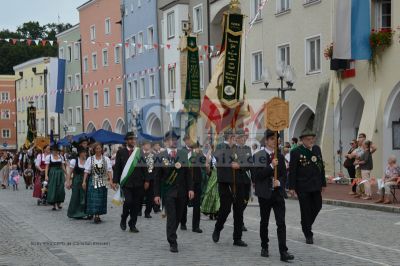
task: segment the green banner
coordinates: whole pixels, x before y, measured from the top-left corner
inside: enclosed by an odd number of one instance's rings
[[[243,14],[227,14],[226,17],[226,24],[224,36],[225,58],[225,63],[223,79],[223,86],[221,90],[219,95],[221,102],[229,107],[233,108],[239,103],[240,91],[241,60],[241,54],[243,23]]]
[[[187,39],[187,50],[188,54],[187,59],[187,76],[185,96],[184,103],[185,108],[188,112],[195,113],[199,113],[200,109],[200,78],[199,57],[198,48],[197,44],[196,37],[188,36]]]
[[[36,108],[32,106],[31,106],[27,108],[27,124],[28,128],[27,139],[30,143],[35,139],[37,135],[36,122]]]

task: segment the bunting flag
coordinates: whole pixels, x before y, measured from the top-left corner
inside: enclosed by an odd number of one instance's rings
[[[49,73],[54,73],[50,77],[49,86],[52,90],[54,92],[47,95],[48,105],[48,109],[50,112],[63,113],[64,106],[64,94],[65,72],[66,60],[62,59],[55,58],[51,58],[50,60]]]

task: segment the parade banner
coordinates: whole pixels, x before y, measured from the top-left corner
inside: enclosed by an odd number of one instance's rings
[[[224,45],[226,54],[223,78],[222,88],[219,92],[219,98],[222,103],[223,104],[230,108],[236,107],[239,105],[240,93],[241,59],[242,44],[243,24],[243,14],[225,14],[226,22],[225,22]]]
[[[200,77],[199,60],[197,43],[196,38],[197,37],[187,36],[187,69],[186,84],[186,88],[184,96],[184,105],[187,112],[196,113],[200,112]]]
[[[32,106],[31,106],[27,108],[27,124],[28,130],[27,137],[25,143],[25,147],[28,148],[29,148],[30,144],[34,141],[37,135],[36,122],[36,107]]]
[[[48,105],[48,109],[50,112],[63,113],[64,107],[64,94],[65,76],[66,60],[62,59],[55,58],[51,58],[50,60],[49,73],[53,73],[49,78],[49,87],[48,89],[56,91],[56,93],[47,93]]]

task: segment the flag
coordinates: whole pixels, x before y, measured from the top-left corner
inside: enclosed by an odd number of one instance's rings
[[[63,113],[64,104],[65,70],[66,60],[62,59],[54,58],[50,58],[49,75],[49,82],[48,91],[54,91],[55,93],[47,93],[48,107],[48,112]]]
[[[211,81],[208,86],[201,106],[201,114],[207,118],[211,123],[215,129],[217,134],[228,128],[235,128],[237,124],[249,115],[249,106],[246,97],[246,91],[244,79],[244,62],[241,58],[245,51],[245,45],[240,41],[241,45],[238,47],[229,47],[229,43],[226,38],[227,34],[227,29],[229,21],[229,17],[233,15],[237,16],[240,14],[224,14],[223,33],[223,39],[218,60],[212,75]],[[241,34],[235,33],[236,37],[234,41],[238,41],[245,29],[241,29]],[[232,63],[236,66],[228,71],[226,63]],[[234,75],[234,79],[228,80],[227,75]],[[238,57],[232,58],[232,53],[237,53]],[[235,16],[235,22],[240,22]],[[242,17],[241,23],[243,24],[243,14]],[[230,55],[227,61],[227,54]],[[233,31],[229,31],[231,35]],[[235,58],[237,59],[235,63]]]
[[[333,59],[362,60],[367,60],[371,59],[372,52],[371,51],[369,39],[371,31],[370,15],[371,11],[370,1],[366,0],[335,0],[335,13]]]
[[[29,149],[30,145],[35,139],[37,135],[36,122],[36,108],[33,106],[29,106],[27,109],[27,124],[28,130],[26,139],[25,143],[25,147]]]

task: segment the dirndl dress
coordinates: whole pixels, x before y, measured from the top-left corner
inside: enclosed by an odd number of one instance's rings
[[[83,178],[84,174],[84,168],[81,168],[78,163],[79,159],[76,159],[76,162],[73,171],[72,188],[72,192],[70,201],[68,209],[67,216],[71,218],[75,218],[80,219],[88,215],[85,213],[86,203],[86,195],[85,191],[82,187]]]
[[[48,187],[47,202],[50,204],[56,204],[64,202],[65,198],[65,190],[64,186],[65,182],[65,176],[64,171],[62,168],[62,162],[60,161],[58,162],[54,162],[50,159],[48,178]]]
[[[86,209],[86,215],[102,215],[107,213],[107,195],[108,191],[104,181],[106,177],[108,169],[108,164],[104,157],[102,159],[102,169],[94,169],[97,167],[94,161],[94,156],[92,156],[87,160],[90,160],[90,175],[87,182]],[[86,167],[85,165],[85,170],[89,170]]]

